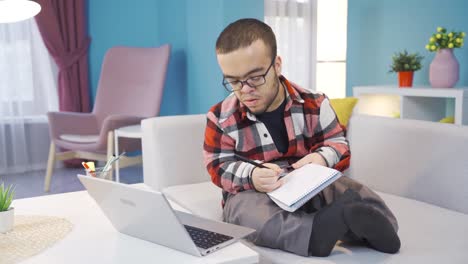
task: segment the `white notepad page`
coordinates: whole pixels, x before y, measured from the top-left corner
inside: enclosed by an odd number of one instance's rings
[[[342,173],[334,169],[315,164],[308,164],[291,172],[282,179],[285,181],[283,185],[274,191],[268,193],[269,196],[280,201],[286,205],[291,206],[309,193],[320,187],[324,183],[331,178]]]

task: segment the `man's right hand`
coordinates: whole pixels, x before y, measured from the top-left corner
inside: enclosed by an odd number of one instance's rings
[[[263,168],[255,167],[252,173],[252,181],[255,188],[258,192],[270,192],[276,189],[282,185],[283,181],[278,179],[280,174],[282,170],[278,165],[271,163],[265,163],[261,164],[269,168]]]

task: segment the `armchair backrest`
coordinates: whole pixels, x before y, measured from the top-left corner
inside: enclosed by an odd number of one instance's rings
[[[108,50],[103,61],[96,99],[93,111],[97,118],[99,125],[108,115],[128,115],[146,117],[158,116],[163,93],[170,52],[170,45],[165,45],[160,47],[152,48],[122,47],[113,47]]]

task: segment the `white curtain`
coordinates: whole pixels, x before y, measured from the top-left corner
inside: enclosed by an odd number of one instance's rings
[[[277,39],[278,49],[278,55],[282,57],[283,65],[282,73],[285,77],[307,89],[315,90],[316,76],[316,46],[317,0],[264,0],[265,14],[265,21],[274,31]]]
[[[54,65],[45,47],[34,19],[30,19],[19,23],[0,24],[0,174],[24,172],[32,169],[31,156],[35,151],[28,144],[34,132],[29,130],[34,123],[47,123],[45,116],[48,110],[58,110],[58,101]]]

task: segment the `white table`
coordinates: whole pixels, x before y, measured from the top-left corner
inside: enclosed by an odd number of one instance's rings
[[[119,128],[114,131],[114,152],[115,156],[119,156],[119,147],[118,142],[120,137],[131,138],[141,139],[142,137],[141,125],[133,125],[132,126],[128,126]],[[115,169],[116,181],[120,183],[120,175],[119,170],[120,162],[118,159],[115,163]]]
[[[122,234],[116,231],[97,205],[86,191],[68,193],[16,200],[12,203],[18,216],[28,214],[57,216],[66,218],[74,224],[73,230],[62,240],[40,254],[27,259],[24,263],[98,263],[102,264],[109,263],[198,263],[257,263],[259,258],[257,253],[240,242],[236,243],[204,257],[197,257],[162,246]],[[175,204],[171,203],[176,210],[183,210]]]

